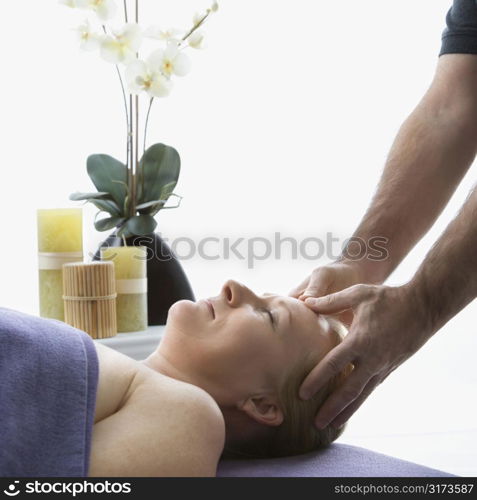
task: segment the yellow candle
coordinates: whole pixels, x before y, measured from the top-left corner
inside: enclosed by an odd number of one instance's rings
[[[39,259],[39,282],[40,316],[64,321],[63,285],[62,270],[63,264],[83,261],[82,209],[39,209],[37,213],[38,245]]]
[[[146,247],[116,247],[114,248],[105,248],[101,249],[101,256],[102,260],[109,260],[114,262],[115,266],[117,301],[117,328],[119,333],[134,332],[146,330],[148,325],[147,294],[147,251]]]

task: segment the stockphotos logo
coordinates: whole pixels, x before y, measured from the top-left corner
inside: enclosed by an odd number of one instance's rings
[[[104,494],[116,494],[121,493],[126,494],[131,493],[131,483],[127,482],[124,483],[120,482],[100,481],[94,482],[87,481],[69,482],[61,482],[36,481],[25,483],[25,488],[23,493],[30,494],[68,494],[74,497],[80,494],[89,493]],[[9,497],[14,497],[22,493],[20,486],[19,481],[14,481],[2,492]]]
[[[5,495],[7,495],[11,497],[17,496],[20,492],[20,490],[18,486],[19,484],[19,480],[15,481],[8,486],[6,490],[3,491]]]

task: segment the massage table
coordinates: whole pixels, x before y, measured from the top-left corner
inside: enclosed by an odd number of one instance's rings
[[[98,362],[93,340],[86,333],[54,320],[46,320],[0,307],[0,440],[0,477],[86,477],[88,471],[98,374]],[[264,460],[225,460],[220,462],[217,475],[221,477],[406,477],[448,477],[452,474],[388,456],[355,446],[334,443],[327,448],[301,456]],[[136,346],[136,359],[144,359],[144,354]],[[149,350],[152,346],[151,335],[146,335]],[[129,337],[126,342],[130,343],[133,337]]]

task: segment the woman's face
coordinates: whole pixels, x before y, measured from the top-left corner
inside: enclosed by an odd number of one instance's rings
[[[269,294],[262,296],[255,295],[250,289],[235,281],[227,281],[218,296],[197,302],[183,301],[174,304],[170,310],[165,334],[159,346],[160,353],[183,375],[183,379],[201,387],[212,395],[219,404],[234,403],[239,398],[250,396],[253,392],[276,391],[283,376],[310,351],[316,351],[321,358],[338,343],[338,337],[325,318],[316,314],[300,301],[292,298]]]

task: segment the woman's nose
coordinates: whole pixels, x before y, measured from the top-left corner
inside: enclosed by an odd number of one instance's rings
[[[254,299],[255,296],[252,291],[242,284],[234,280],[229,280],[223,285],[222,293],[229,306],[233,307],[237,307],[245,302],[249,302]]]

